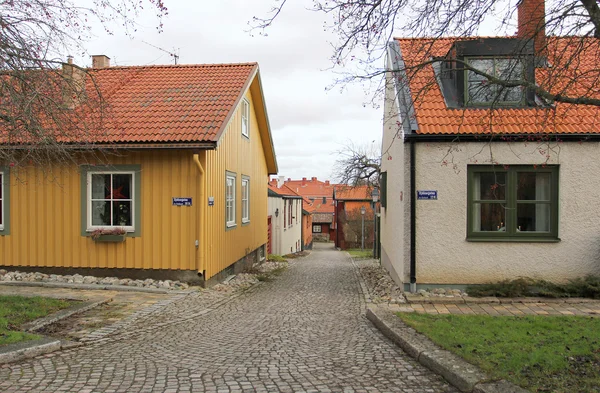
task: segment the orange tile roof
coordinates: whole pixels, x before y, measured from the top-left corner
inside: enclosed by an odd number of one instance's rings
[[[362,186],[335,185],[335,200],[371,200],[372,198],[371,193],[373,188],[367,185]]]
[[[107,131],[97,136],[95,142],[102,143],[144,142],[161,143],[216,142],[228,119],[232,114],[239,99],[250,82],[250,78],[258,67],[256,63],[239,64],[114,67],[90,70],[98,89],[108,106]],[[93,80],[88,80],[87,91],[94,92]]]
[[[269,182],[268,186],[270,190],[277,194],[277,195],[281,196],[298,198],[299,199],[303,197],[301,196],[295,192],[285,184],[280,188],[277,187],[276,182],[273,185],[272,182]]]
[[[299,194],[303,196],[312,197],[324,197],[332,198],[333,194],[333,190],[334,184],[324,182],[317,180],[308,180],[308,179],[304,181],[302,180],[286,180],[285,183],[287,185],[292,189]]]
[[[595,106],[557,103],[551,108],[537,108],[465,109],[452,109],[447,107],[435,77],[432,65],[416,67],[435,56],[445,56],[454,42],[469,39],[477,39],[482,37],[455,38],[429,39],[397,38],[406,66],[418,129],[417,134],[487,134],[491,133],[510,134],[549,133],[547,134],[600,133],[600,108]],[[577,96],[582,95],[600,99],[600,40],[592,38],[570,37],[547,37],[548,57],[551,68],[536,68],[536,83],[543,88],[549,88],[551,92]],[[577,83],[572,83],[575,76]]]

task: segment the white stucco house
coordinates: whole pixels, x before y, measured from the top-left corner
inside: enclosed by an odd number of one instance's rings
[[[268,218],[270,225],[270,232],[268,248],[270,254],[284,255],[300,251],[302,250],[302,197],[282,182],[282,180],[274,180],[269,183],[268,192]]]
[[[543,30],[529,31],[529,26],[544,20],[544,0],[522,0],[520,6],[518,36],[491,38],[394,39],[388,47],[382,155],[381,261],[396,281],[411,290],[432,286],[477,284],[526,277],[562,282],[589,274],[600,275],[600,107],[566,103],[551,96],[600,98],[600,39],[576,37],[545,37]],[[529,84],[510,84],[512,74]],[[538,86],[553,94],[540,97]],[[586,75],[574,84],[570,82],[578,75]]]

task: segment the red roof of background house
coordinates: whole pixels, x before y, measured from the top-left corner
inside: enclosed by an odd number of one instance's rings
[[[361,186],[337,185],[335,185],[335,200],[366,200],[371,201],[372,198],[371,193],[373,189],[372,187],[365,185]]]
[[[100,134],[95,142],[114,143],[131,142],[176,143],[189,142],[216,142],[228,120],[235,110],[237,103],[258,67],[256,63],[241,64],[187,65],[118,67],[111,67],[90,70],[95,82],[108,105],[109,115],[107,131]],[[88,81],[87,92],[94,92],[94,86]]]
[[[335,186],[328,181],[324,182],[319,180],[315,177],[308,180],[309,179],[295,180],[290,180],[292,179],[285,180],[285,184],[299,194],[303,196],[312,197],[326,197],[331,198],[333,195],[333,187]]]
[[[307,213],[312,214],[315,210],[315,208],[312,203],[308,198],[304,197],[302,197],[303,199],[303,203],[302,207]]]
[[[427,39],[397,38],[407,70],[418,128],[417,134],[481,134],[498,133],[513,134],[536,133],[600,133],[600,108],[589,105],[579,105],[556,103],[554,108],[504,108],[491,110],[487,109],[452,109],[447,107],[434,74],[433,68],[430,64],[420,68],[410,68],[427,61],[436,56],[445,56],[454,42],[471,39],[477,39],[482,37],[460,38]],[[548,59],[552,68],[536,68],[536,84],[543,86],[551,84],[551,91],[557,93],[562,90],[568,95],[600,98],[600,40],[592,38],[570,37],[547,37]],[[577,77],[575,84],[571,77]]]
[[[273,185],[273,181],[270,181],[268,185],[269,189],[271,190],[278,195],[282,196],[298,198],[302,198],[302,196],[293,191],[293,190],[286,185],[285,184],[280,188],[277,187],[277,185],[276,180],[274,184]]]

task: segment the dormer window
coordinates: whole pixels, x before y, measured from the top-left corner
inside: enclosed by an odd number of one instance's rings
[[[472,70],[465,70],[465,103],[469,106],[520,105],[524,99],[524,90],[522,86],[515,86],[509,87],[498,83],[494,83],[485,76]],[[465,62],[471,67],[493,77],[506,82],[515,82],[522,81],[525,76],[524,71],[523,62],[518,58],[489,57],[483,58],[472,57],[465,58]]]
[[[521,86],[506,86],[498,81],[535,83],[535,75],[533,42],[525,41],[515,38],[484,38],[455,42],[445,57],[439,58],[440,62],[434,62],[433,66],[446,104],[450,108],[522,107],[536,105],[535,95],[532,89]],[[476,72],[472,68],[481,72]]]

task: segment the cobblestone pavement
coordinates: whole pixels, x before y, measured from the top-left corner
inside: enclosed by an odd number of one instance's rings
[[[0,367],[0,392],[204,392],[457,392],[440,377],[423,368],[380,334],[365,317],[365,305],[355,268],[345,253],[334,251],[331,245],[318,245],[311,255],[298,261],[280,276],[228,301],[207,306],[199,296],[186,296],[164,307],[159,319],[152,312],[114,335],[87,346]]]

